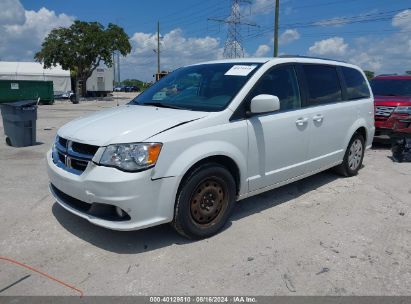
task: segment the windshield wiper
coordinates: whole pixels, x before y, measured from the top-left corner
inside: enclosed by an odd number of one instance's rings
[[[145,102],[147,103],[143,103],[140,105],[145,105],[159,107],[165,108],[178,109],[184,109],[186,108],[180,107],[173,105],[168,104],[159,102]]]

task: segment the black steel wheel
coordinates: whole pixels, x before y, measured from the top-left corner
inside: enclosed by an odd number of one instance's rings
[[[233,177],[229,171],[224,167],[218,164],[209,163],[201,166],[192,171],[184,181],[177,197],[173,225],[177,232],[189,238],[197,239],[211,236],[217,233],[226,223],[232,211],[235,202],[236,190],[236,185]]]

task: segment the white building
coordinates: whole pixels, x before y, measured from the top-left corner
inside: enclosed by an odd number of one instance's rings
[[[71,84],[70,71],[64,70],[59,66],[53,67],[49,69],[44,69],[42,64],[35,62],[8,62],[0,61],[0,79],[9,80],[42,80],[53,81],[54,94],[57,95],[71,90]]]

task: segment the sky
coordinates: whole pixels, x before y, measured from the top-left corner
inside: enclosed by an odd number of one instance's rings
[[[34,54],[40,49],[41,43],[52,28],[59,27],[68,27],[76,19],[84,21],[97,21],[105,26],[111,22],[123,27],[130,39],[132,50],[128,56],[121,58],[121,79],[134,78],[146,81],[153,80],[153,75],[157,69],[156,41],[157,21],[160,20],[161,50],[161,70],[172,70],[181,66],[204,61],[223,58],[228,29],[225,24],[210,20],[210,18],[225,20],[230,16],[231,9],[230,0],[152,0],[148,1],[124,0],[109,1],[104,0],[0,0],[0,61],[33,61]],[[377,73],[402,73],[406,70],[411,70],[411,0],[280,0],[280,40],[279,54],[314,56],[347,61],[358,65],[362,68]],[[272,57],[273,53],[274,0],[241,0],[241,21],[255,26],[240,25],[241,41],[246,57]]]

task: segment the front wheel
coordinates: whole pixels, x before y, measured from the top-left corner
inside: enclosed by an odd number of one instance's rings
[[[351,176],[357,175],[358,172],[362,165],[365,149],[365,140],[361,134],[356,133],[352,137],[345,153],[343,161],[340,165],[336,167],[336,171],[344,176],[350,177]]]
[[[177,197],[174,219],[172,223],[177,232],[186,237],[194,239],[206,238],[215,234],[220,231],[227,221],[235,204],[236,186],[234,179],[230,172],[224,167],[218,164],[211,163],[203,165],[192,171],[185,180]]]

